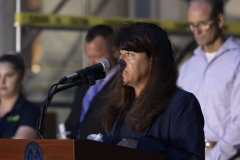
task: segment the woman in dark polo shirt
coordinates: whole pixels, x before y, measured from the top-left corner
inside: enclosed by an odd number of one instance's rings
[[[40,115],[40,111],[39,107],[25,99],[21,92],[21,89],[24,78],[24,74],[25,70],[24,63],[22,59],[19,54],[7,54],[0,57],[0,138],[5,138],[26,139],[30,139],[37,138],[36,128],[37,126],[37,121]]]

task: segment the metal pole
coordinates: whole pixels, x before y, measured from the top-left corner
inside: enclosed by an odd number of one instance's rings
[[[88,0],[82,0],[81,3],[81,15],[88,16],[89,16],[90,12],[90,1]],[[77,40],[78,42],[76,44],[83,44],[85,40],[84,39],[85,35],[86,37],[86,31],[82,30],[80,32],[82,33],[79,35],[79,39]],[[84,67],[88,66],[88,60],[86,56],[85,57],[84,49],[81,50],[83,50],[83,54],[81,54],[82,58],[82,66],[80,67]],[[81,45],[82,48],[83,45]]]
[[[82,10],[82,15],[86,15],[84,16],[89,15],[89,0],[84,0],[82,1],[82,5],[81,12]]]
[[[21,51],[21,25],[17,22],[16,21],[14,25],[16,28],[16,52],[20,53]],[[21,12],[21,0],[16,0],[16,13],[19,12]]]

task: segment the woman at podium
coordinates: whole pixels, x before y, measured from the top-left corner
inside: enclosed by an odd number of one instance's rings
[[[30,139],[37,138],[37,134],[36,129],[37,125],[37,121],[40,115],[40,109],[34,104],[26,100],[21,92],[22,84],[24,80],[24,74],[25,70],[24,63],[22,59],[19,54],[5,54],[0,57],[0,138],[5,138],[26,139]]]
[[[200,106],[198,101],[194,95],[179,88],[176,84],[178,74],[171,43],[166,32],[155,24],[140,22],[128,22],[120,25],[115,31],[113,35],[113,42],[119,50],[119,73],[113,84],[108,96],[108,101],[101,112],[103,125],[108,134],[105,142],[122,146],[163,154],[169,159],[205,159],[204,151],[205,147],[204,138],[204,120]]]

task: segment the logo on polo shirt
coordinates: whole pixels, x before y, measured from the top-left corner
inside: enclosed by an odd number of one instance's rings
[[[13,115],[15,116],[11,116],[7,117],[7,121],[10,122],[16,122],[20,119],[20,115]]]

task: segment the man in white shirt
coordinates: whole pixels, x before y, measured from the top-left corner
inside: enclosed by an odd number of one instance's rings
[[[193,93],[199,100],[205,120],[205,125],[204,129],[206,141],[206,160],[224,160],[233,158],[238,156],[240,141],[240,44],[232,37],[225,38],[223,34],[222,29],[224,23],[223,4],[222,0],[190,0],[188,8],[188,22],[187,27],[193,34],[196,41],[199,46],[194,50],[194,55],[186,62],[181,67],[178,83],[183,89]]]

